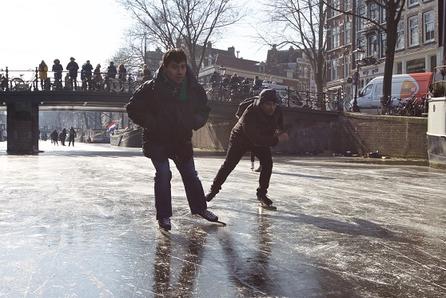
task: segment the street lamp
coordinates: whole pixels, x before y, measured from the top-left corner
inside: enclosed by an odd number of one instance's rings
[[[357,104],[358,88],[359,90],[360,80],[360,76],[359,72],[360,66],[360,62],[363,58],[364,52],[365,52],[362,48],[358,48],[352,52],[355,54],[356,62],[356,70],[354,74],[353,73],[352,82],[354,86],[355,84],[355,90],[353,104],[352,111],[355,112],[359,112],[359,108]]]

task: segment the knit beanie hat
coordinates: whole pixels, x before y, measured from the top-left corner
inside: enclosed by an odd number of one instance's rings
[[[274,89],[265,89],[261,91],[259,95],[259,103],[262,103],[270,101],[277,103],[279,102],[279,99]]]

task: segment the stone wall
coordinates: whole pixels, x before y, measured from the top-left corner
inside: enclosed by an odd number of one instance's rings
[[[372,115],[351,113],[339,114],[331,112],[324,112],[301,110],[284,108],[284,121],[291,140],[274,147],[272,151],[287,154],[305,155],[310,154],[343,154],[348,151],[365,155],[369,152],[378,151],[383,155],[394,157],[427,159],[427,143],[426,139],[427,119],[418,117],[407,117]],[[209,121],[205,127],[194,133],[193,142],[195,147],[210,150],[218,150],[223,151],[227,148],[230,131],[235,123],[235,116],[236,106],[219,105],[213,106]]]
[[[347,113],[340,117],[340,121],[351,144],[353,149],[364,154],[368,152],[379,150],[381,154],[394,157],[427,159],[427,140],[426,136],[427,128],[427,118],[374,115],[359,114],[353,113]]]

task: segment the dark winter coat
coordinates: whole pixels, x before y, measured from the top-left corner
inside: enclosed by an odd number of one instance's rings
[[[93,66],[89,63],[84,63],[86,64],[83,64],[82,68],[82,72],[85,77],[91,77],[92,75]]]
[[[70,72],[69,73],[70,77],[76,77],[77,75],[77,73],[79,68],[78,64],[74,61],[70,61],[67,65],[66,69]]]
[[[277,131],[283,131],[283,115],[280,106],[277,106],[274,114],[270,116],[264,113],[261,109],[259,99],[257,96],[253,103],[248,106],[231,131],[230,142],[235,143],[239,142],[250,147],[268,147],[277,145],[278,141],[276,134]]]
[[[205,91],[188,69],[186,77],[187,81],[187,100],[181,101],[179,95],[179,87],[165,76],[162,66],[153,79],[142,84],[135,92],[126,107],[130,120],[144,128],[143,139],[143,147],[145,156],[157,159],[159,151],[152,148],[162,146],[166,149],[164,152],[167,157],[187,160],[193,156],[191,140],[192,136],[192,130],[196,130],[203,126],[207,121],[210,109],[207,105],[207,97]]]

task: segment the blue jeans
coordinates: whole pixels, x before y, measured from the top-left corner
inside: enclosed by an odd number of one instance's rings
[[[172,175],[168,158],[167,157],[162,159],[156,158],[158,159],[150,158],[156,170],[155,181],[154,185],[155,195],[156,218],[159,219],[173,216],[172,215],[171,181]],[[196,172],[193,157],[191,157],[188,161],[174,161],[178,170],[181,175],[190,209],[192,214],[195,214],[207,209],[207,206],[203,189],[201,182]]]

